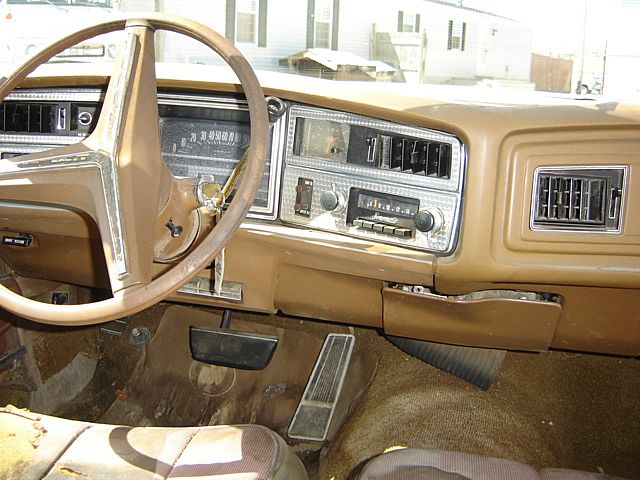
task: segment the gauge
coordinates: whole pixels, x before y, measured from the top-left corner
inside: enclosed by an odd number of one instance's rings
[[[242,121],[210,120],[198,120],[175,117],[165,117],[160,120],[161,141],[163,158],[173,175],[180,177],[196,177],[200,174],[213,175],[216,182],[223,185],[229,177],[233,169],[243,156],[250,143],[250,124]],[[270,161],[268,156],[259,190],[254,205],[262,207],[267,206],[269,193]],[[269,143],[268,152],[271,147]]]
[[[229,161],[239,161],[249,145],[250,131],[250,126],[246,123],[218,121],[191,121],[184,119],[166,118],[161,120],[161,130],[162,150],[165,161],[174,175],[179,176],[196,176],[200,173],[213,175],[219,181],[229,175]]]
[[[349,143],[350,131],[350,125],[343,123],[326,120],[316,119],[302,118],[297,121],[298,135],[298,149],[297,154],[304,157],[310,157],[342,163],[346,163]]]

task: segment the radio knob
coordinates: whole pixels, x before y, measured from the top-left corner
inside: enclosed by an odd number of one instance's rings
[[[339,191],[327,190],[322,193],[320,199],[320,204],[323,209],[327,211],[331,211],[340,210],[345,207],[345,198],[343,194]]]
[[[414,218],[414,220],[417,230],[423,232],[438,231],[442,226],[443,221],[441,212],[437,209],[429,210],[426,209],[418,211]]]

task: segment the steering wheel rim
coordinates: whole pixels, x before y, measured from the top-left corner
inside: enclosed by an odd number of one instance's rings
[[[249,108],[251,144],[247,153],[248,159],[244,174],[233,200],[214,228],[170,270],[147,283],[134,284],[115,292],[112,298],[87,304],[69,305],[55,305],[42,303],[20,296],[0,284],[0,306],[20,316],[37,322],[58,325],[89,325],[116,319],[142,310],[167,297],[209,264],[220,253],[246,216],[256,196],[266,161],[266,151],[269,125],[264,94],[253,70],[247,61],[231,42],[210,28],[191,20],[172,15],[162,14],[123,17],[93,25],[71,34],[49,45],[29,59],[0,85],[0,102],[40,65],[71,46],[101,34],[122,30],[146,29],[151,38],[158,29],[182,34],[201,42],[219,54],[236,74],[244,91]],[[110,80],[105,102],[113,85]]]

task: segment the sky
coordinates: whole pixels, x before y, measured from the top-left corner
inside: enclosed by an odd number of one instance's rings
[[[533,33],[533,48],[536,53],[551,55],[578,54],[582,47],[582,35],[585,7],[587,14],[585,46],[587,51],[603,53],[606,41],[609,53],[613,52],[640,55],[640,41],[629,42],[630,38],[637,37],[637,25],[640,25],[640,0],[462,0],[463,6],[476,8],[514,19],[530,25]]]

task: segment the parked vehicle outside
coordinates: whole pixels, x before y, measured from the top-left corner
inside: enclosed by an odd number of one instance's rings
[[[94,22],[106,19],[113,15],[117,5],[111,0],[0,0],[0,62],[15,62],[27,55],[33,54],[42,46],[63,35]],[[117,35],[104,35],[67,49],[52,61],[84,62],[89,61],[108,61],[114,59],[117,49]]]

